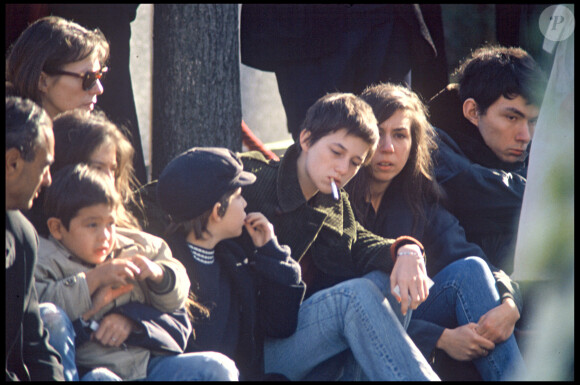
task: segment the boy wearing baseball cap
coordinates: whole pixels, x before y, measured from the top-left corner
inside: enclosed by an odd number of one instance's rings
[[[171,216],[172,222],[165,237],[175,257],[184,264],[191,282],[190,290],[199,305],[190,309],[194,319],[195,337],[190,338],[186,352],[211,350],[224,353],[235,361],[240,371],[242,380],[264,379],[263,342],[265,336],[283,338],[295,332],[298,310],[305,291],[299,264],[290,257],[290,248],[279,245],[272,226],[265,216],[257,212],[245,214],[246,202],[241,194],[242,187],[253,184],[257,177],[243,170],[242,163],[232,151],[224,148],[192,148],[176,157],[168,164],[159,177],[157,188],[158,204]],[[240,236],[245,229],[256,247],[253,254],[247,255],[240,246],[230,239]]]

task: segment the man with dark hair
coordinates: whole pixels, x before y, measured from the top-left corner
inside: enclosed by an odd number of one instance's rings
[[[485,46],[475,51],[461,64],[455,73],[459,84],[450,84],[430,101],[431,122],[437,129],[439,136],[439,149],[435,155],[437,179],[446,192],[450,211],[457,217],[464,228],[468,240],[479,245],[494,265],[511,274],[513,270],[514,250],[518,223],[526,181],[528,152],[546,85],[546,78],[539,66],[527,52],[520,48],[509,48],[498,46]]]
[[[30,208],[41,187],[50,185],[51,179],[49,168],[54,158],[54,139],[52,129],[52,122],[46,112],[31,101],[14,97],[6,98],[6,161],[5,166],[6,186],[6,286],[6,351],[5,362],[6,380],[31,380],[35,381],[64,380],[63,370],[58,353],[49,344],[49,337],[40,317],[33,273],[36,262],[38,242],[38,236],[32,225],[19,210]]]

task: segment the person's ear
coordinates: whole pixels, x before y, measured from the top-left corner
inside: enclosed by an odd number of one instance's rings
[[[463,104],[463,113],[464,117],[477,127],[478,127],[479,121],[479,112],[477,102],[472,98],[468,98]]]
[[[221,222],[223,215],[220,215],[220,210],[221,212],[222,207],[221,203],[217,202],[213,207],[209,218],[210,221],[213,221],[217,223]]]
[[[66,230],[62,222],[60,219],[54,217],[50,217],[47,221],[47,226],[49,230],[51,235],[56,239],[60,241],[63,237],[64,230],[65,232]]]
[[[38,88],[42,93],[46,93],[48,89],[48,76],[45,72],[41,72],[38,82]]]
[[[22,159],[21,154],[19,150],[13,147],[6,151],[6,165],[5,163],[6,171],[6,180],[12,180],[20,174],[24,160]]]
[[[307,151],[308,147],[309,149],[310,144],[309,140],[311,136],[311,132],[309,130],[303,129],[300,133],[299,140],[302,151]]]

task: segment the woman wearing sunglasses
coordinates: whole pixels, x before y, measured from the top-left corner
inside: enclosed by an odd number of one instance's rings
[[[100,81],[107,70],[105,66],[109,56],[109,45],[105,37],[98,29],[89,30],[75,23],[59,17],[49,16],[36,21],[25,30],[14,44],[7,59],[6,78],[7,94],[19,96],[33,100],[44,108],[52,118],[62,112],[79,108],[91,112],[97,102],[97,96],[104,92]]]

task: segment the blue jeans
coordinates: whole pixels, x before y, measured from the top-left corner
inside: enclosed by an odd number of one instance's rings
[[[171,356],[163,356],[151,357],[148,365],[147,376],[143,381],[238,381],[239,377],[239,372],[234,362],[226,356],[217,352],[201,352],[197,353],[187,353]]]
[[[315,371],[323,371],[328,363],[331,367],[335,358],[344,361],[344,357],[352,354],[361,369],[365,379],[374,380],[439,380],[421,353],[408,336],[403,327],[404,318],[400,312],[400,306],[390,293],[389,277],[384,272],[374,271],[363,277],[342,282],[330,288],[317,292],[303,302],[299,310],[297,331],[291,336],[283,339],[267,338],[265,344],[265,372],[282,373],[291,380],[297,380],[317,378]]]
[[[58,352],[62,359],[65,381],[79,381],[79,375],[75,361],[76,351],[74,342],[76,335],[71,320],[63,310],[52,303],[46,302],[39,304],[39,311],[45,327],[49,333],[49,342]],[[85,374],[80,380],[83,381],[121,381],[121,378],[111,371],[105,368],[96,368]]]
[[[428,321],[450,329],[472,322],[476,324],[481,316],[500,304],[500,299],[495,284],[495,280],[486,262],[478,257],[470,257],[454,262],[443,269],[433,278],[434,284],[431,288],[427,300],[418,307],[413,313],[412,318]],[[506,341],[496,344],[495,348],[485,357],[481,357],[473,361],[483,379],[494,381],[508,379],[511,372],[518,368],[523,367],[523,360],[513,333]]]
[[[197,381],[238,381],[239,373],[234,362],[225,355],[214,352],[202,352],[200,353],[189,353],[170,356],[151,357],[148,366],[148,373],[146,381]],[[75,332],[71,321],[67,315],[62,309],[51,303],[40,303],[40,310],[41,317],[50,334],[49,339],[50,344],[58,351],[62,358],[63,367],[66,381],[80,381],[75,361]],[[106,368],[95,368],[82,376],[81,381],[123,381],[118,375]]]

